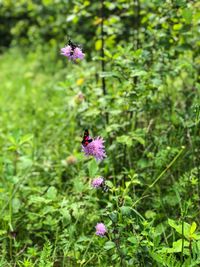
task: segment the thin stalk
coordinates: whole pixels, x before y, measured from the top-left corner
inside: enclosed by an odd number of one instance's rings
[[[9,239],[9,254],[11,261],[12,259],[13,254],[12,247],[12,236],[11,232],[13,231],[12,224],[12,197],[13,189],[13,185],[11,185],[10,195],[9,200],[9,223],[10,231],[9,229],[10,234]]]
[[[154,181],[153,183],[149,185],[147,189],[143,192],[142,196],[146,194],[146,192],[156,184],[162,177],[171,167],[176,161],[180,156],[184,150],[186,148],[183,146],[176,156],[174,158],[169,164],[160,174]]]
[[[124,145],[124,153],[123,151],[124,157],[122,162],[123,162],[122,168],[123,167],[127,166],[126,165],[126,159],[127,149],[127,145]],[[125,188],[126,174],[124,172],[123,177],[122,185],[125,190]]]
[[[90,247],[92,242],[93,242],[93,237],[94,239],[95,233],[92,238],[90,240],[83,255],[82,259],[84,260],[87,253]],[[85,265],[85,263],[82,264]]]
[[[12,234],[13,230],[12,223],[12,218],[13,210],[12,205],[13,193],[15,189],[13,183],[11,186],[9,200],[9,225],[10,229],[9,246],[9,254],[11,261],[13,256],[13,251],[12,247],[13,245]],[[14,155],[13,164],[14,168],[13,175],[16,176],[17,174],[17,169],[18,155],[18,151],[16,151],[18,150],[14,151]]]
[[[120,258],[120,263],[122,267],[126,266],[124,264],[124,257],[120,247],[120,235],[117,239],[116,235],[116,231],[115,230],[116,224],[110,216],[109,215],[109,219],[112,221],[114,230],[113,232],[114,238],[111,238],[111,239],[115,244],[115,246],[117,250],[117,252]]]
[[[181,263],[183,263],[183,257],[184,243],[184,220],[182,216],[182,242],[181,255]]]
[[[170,163],[161,173],[154,181],[149,187],[150,188],[154,186],[161,178],[170,168],[176,161],[182,153],[185,148],[186,147],[182,147],[180,151],[178,153]]]
[[[135,36],[134,40],[133,45],[134,43],[134,48],[136,51],[139,47],[139,36],[140,20],[140,1],[138,0],[134,0],[134,15],[135,27],[135,31],[134,38]],[[138,81],[138,77],[137,76],[133,78],[133,89],[135,89]],[[135,117],[135,129],[137,126],[137,111]],[[130,117],[132,120],[133,115],[133,111],[131,111],[130,113]]]
[[[104,49],[105,45],[104,38],[105,33],[104,32],[104,12],[105,14],[104,5],[104,0],[101,0],[101,70],[103,74],[105,71],[105,58]],[[103,95],[106,96],[107,94],[106,85],[106,81],[104,75],[102,75],[102,87]],[[107,111],[106,114],[106,119],[107,125],[109,121],[109,117]]]
[[[101,63],[101,67],[103,73],[105,70],[104,51],[104,44],[105,46],[104,39],[104,0],[101,0],[101,45],[102,43],[101,50],[101,56],[102,58]],[[105,95],[107,94],[106,89],[106,84],[105,77],[102,77],[102,86],[103,94]]]

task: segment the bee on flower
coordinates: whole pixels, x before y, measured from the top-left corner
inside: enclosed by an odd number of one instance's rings
[[[63,48],[61,48],[61,55],[65,56],[70,60],[75,61],[79,59],[81,60],[83,59],[85,55],[82,51],[82,50],[78,45],[74,43],[70,40],[68,41],[68,45]]]

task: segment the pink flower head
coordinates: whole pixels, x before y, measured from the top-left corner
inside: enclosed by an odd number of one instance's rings
[[[69,45],[63,48],[61,48],[61,55],[63,55],[69,58],[70,60],[71,56],[70,54],[72,51],[71,45],[70,47]]]
[[[80,48],[78,47],[73,48],[69,45],[65,46],[67,47],[61,48],[61,55],[68,57],[69,60],[74,60],[74,61],[78,59],[82,59],[84,58],[84,54]]]
[[[91,142],[85,146],[82,145],[83,152],[85,153],[85,156],[92,156],[96,158],[96,160],[100,160],[99,161],[103,160],[106,156],[104,144],[103,145],[104,141],[103,138],[99,137],[96,138],[91,141],[93,142]]]
[[[96,235],[100,236],[104,236],[107,232],[107,230],[104,224],[102,223],[97,223],[96,228],[95,226],[96,230]]]
[[[82,60],[83,59],[85,55],[79,47],[77,47],[74,49],[73,56],[73,60],[80,59]]]
[[[97,188],[101,187],[104,183],[104,178],[102,177],[98,177],[100,178],[95,178],[92,182],[91,184],[93,188]]]

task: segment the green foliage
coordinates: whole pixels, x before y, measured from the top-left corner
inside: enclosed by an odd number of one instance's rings
[[[199,45],[199,34],[200,6],[198,1],[187,1],[139,0],[133,1],[119,0],[114,2],[104,1],[104,35],[102,40],[101,32],[102,20],[100,13],[101,3],[93,1],[6,1],[0,1],[0,32],[1,46],[19,46],[5,51],[0,57],[0,124],[0,144],[1,148],[0,161],[0,266],[40,266],[146,266],[198,266],[200,262],[199,205],[200,126]],[[101,136],[105,139],[107,158],[100,163],[90,158],[85,158],[81,150],[82,135],[85,128],[89,129],[92,137]],[[66,42],[66,34],[83,44],[86,60],[75,64],[59,56],[59,49]],[[96,190],[91,188],[91,180],[99,176],[104,176],[108,190]],[[101,238],[95,235],[95,225],[102,221],[108,229],[108,237]],[[105,92],[101,89],[104,80]]]

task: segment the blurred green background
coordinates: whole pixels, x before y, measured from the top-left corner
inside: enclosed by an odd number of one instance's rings
[[[24,1],[0,0],[0,148],[0,266],[38,267],[79,266],[120,266],[148,267],[153,266],[184,267],[200,266],[200,237],[199,230],[200,210],[199,185],[200,171],[200,87],[199,80],[200,62],[199,47],[200,1],[167,0],[68,1],[52,0],[34,1]],[[85,127],[89,129],[92,136],[103,136],[108,157],[100,164],[90,158],[85,158],[81,150],[81,141]],[[85,57],[83,61],[75,63],[60,55],[60,49],[65,46],[69,38],[82,46]],[[90,184],[93,177],[104,176],[110,192],[92,189]],[[95,236],[95,225],[102,221],[107,227],[109,238]]]

